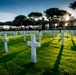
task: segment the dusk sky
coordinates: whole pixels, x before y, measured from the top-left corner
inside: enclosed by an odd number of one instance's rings
[[[18,15],[23,15],[27,16],[30,12],[42,12],[43,14],[44,10],[45,10],[49,8],[57,7],[57,8],[66,10],[71,13],[76,17],[76,10],[73,10],[69,8],[69,4],[74,2],[75,1],[76,1],[76,0],[4,0],[0,0],[0,21],[3,22],[7,21],[11,21]]]

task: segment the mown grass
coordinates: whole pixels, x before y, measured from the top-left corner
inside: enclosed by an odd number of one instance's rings
[[[71,40],[71,38],[69,34],[68,33],[68,38],[65,38],[64,44],[66,45],[62,46],[61,44],[61,41],[60,34],[57,35],[55,40],[53,37],[54,36],[50,36],[49,34],[44,33],[43,38],[42,36],[41,47],[37,48],[37,63],[35,64],[31,63],[31,47],[27,45],[27,41],[31,40],[30,39],[30,35],[27,35],[26,40],[28,40],[24,42],[23,37],[20,35],[17,36],[15,41],[13,38],[13,36],[8,35],[9,40],[8,45],[8,50],[9,50],[6,54],[4,51],[3,42],[2,38],[4,37],[2,35],[0,38],[0,75],[76,75],[76,38],[75,40],[76,36],[75,34],[74,36],[74,40]],[[38,42],[38,38],[37,36],[37,40]]]

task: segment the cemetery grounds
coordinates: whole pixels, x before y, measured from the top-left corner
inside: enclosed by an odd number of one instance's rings
[[[0,75],[76,75],[76,34],[74,34],[73,39],[72,41],[71,38],[70,33],[68,33],[68,37],[65,37],[64,40],[64,46],[61,45],[62,41],[60,36],[62,35],[59,32],[57,35],[55,39],[54,38],[52,33],[52,37],[50,34],[44,33],[43,34],[41,41],[41,47],[36,48],[37,50],[36,49],[37,57],[37,61],[34,65],[34,63],[31,63],[31,47],[27,45],[27,41],[30,41],[30,37],[29,33],[26,37],[26,41],[24,41],[22,36],[20,35],[22,34],[18,34],[15,40],[14,40],[12,35],[8,35],[9,42],[8,43],[8,52],[4,52],[4,47],[3,36],[0,36]],[[38,41],[38,36],[36,36],[36,41]],[[37,33],[34,34],[37,35]]]

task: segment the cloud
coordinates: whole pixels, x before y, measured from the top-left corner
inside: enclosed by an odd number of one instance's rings
[[[13,21],[13,19],[18,15],[10,13],[6,13],[0,12],[0,22]]]

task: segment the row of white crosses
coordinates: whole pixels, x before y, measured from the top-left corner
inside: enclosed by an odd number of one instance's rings
[[[61,34],[62,34],[62,45],[64,45],[64,30],[61,31]],[[39,36],[39,42],[41,42],[41,38],[42,38],[42,31],[39,32],[38,36]],[[5,45],[7,41],[6,41],[6,38],[7,38],[7,33],[4,33],[4,39],[5,39],[4,43],[5,42]],[[73,30],[70,31],[71,34],[71,38],[73,40]],[[24,41],[27,39],[25,37],[26,36],[26,33],[25,32],[23,32],[23,35],[24,35]],[[13,36],[14,36],[14,40],[17,35],[17,32],[13,32],[14,35]],[[54,35],[54,38],[55,38],[55,35]],[[55,32],[54,33],[55,34]],[[5,47],[5,48],[7,48]],[[67,30],[68,31],[68,30]],[[2,34],[2,33],[1,33]],[[7,49],[6,49],[7,50]],[[6,52],[7,52],[7,51]]]
[[[28,34],[32,35],[30,34],[34,34],[38,32],[39,31],[21,31],[19,32],[22,36],[23,38],[24,36],[24,41],[26,41],[26,35]]]
[[[53,30],[46,30],[42,31],[50,35],[51,37],[53,34]]]
[[[70,31],[66,30],[61,30],[61,34],[62,44],[64,47],[64,37],[68,37],[68,34],[66,34]],[[66,36],[64,34],[65,32]]]
[[[35,35],[31,33],[31,41],[28,41],[27,44],[31,46],[31,61],[34,63],[36,63],[36,47],[40,47],[41,45],[42,32],[41,30],[38,35],[39,37],[39,42],[36,42],[36,36]],[[8,42],[7,33],[4,33],[4,40],[3,38],[4,42],[4,51],[7,52],[8,52],[8,48],[7,43]],[[62,41],[62,45],[64,45],[64,32],[66,31],[62,30],[61,31],[61,35]],[[24,31],[23,33],[20,34],[23,34],[24,37],[26,34]],[[18,32],[17,32],[13,34],[16,35],[16,37]],[[73,34],[73,31],[69,31],[72,33],[70,34]],[[55,30],[54,34],[57,33]],[[54,37],[55,39],[55,34]],[[72,37],[73,37],[74,36],[72,36]]]
[[[7,33],[4,33],[4,49],[7,53],[8,49],[7,44],[8,40],[7,37]],[[41,42],[42,35],[42,31],[40,32],[39,33],[39,42]],[[17,36],[17,32],[12,33],[15,35],[13,36]],[[23,33],[24,37],[26,34],[27,33]],[[15,40],[15,37],[14,38]],[[24,39],[25,41],[25,38]]]
[[[52,36],[53,34],[55,40],[56,35],[59,33],[59,30],[45,30],[42,32],[45,32]]]
[[[27,42],[27,44],[31,46],[31,61],[34,63],[36,63],[36,47],[40,47],[40,43],[38,42],[36,42],[36,38],[35,35],[31,35],[31,42]],[[62,30],[61,31],[61,35],[62,41],[62,45],[64,45],[64,32],[66,31]],[[55,34],[56,32],[54,30],[54,40],[55,38]],[[39,32],[39,36],[41,37],[41,32]],[[40,41],[41,43],[41,39],[40,37]],[[71,32],[73,32],[72,30]]]
[[[53,30],[54,40],[56,36],[59,32],[59,30]]]
[[[20,32],[20,34],[24,37],[24,41],[26,41],[26,34],[28,33],[24,32]]]
[[[71,36],[71,40],[73,40],[73,36],[76,32],[76,30],[69,30],[71,31],[65,30],[67,31],[63,30],[61,31],[62,37],[61,35],[62,41],[62,45],[64,45],[64,32],[68,33],[69,32],[70,32]],[[68,36],[68,35],[67,33],[67,38]]]
[[[4,32],[0,33],[0,34],[4,35],[3,42],[4,40],[4,51],[7,52],[8,52],[8,46],[7,41],[8,43],[7,33],[10,34],[11,34],[11,32]],[[19,32],[12,32],[13,36],[14,36],[14,41],[16,37],[18,33]],[[26,38],[26,32],[23,32],[24,40],[25,42]]]
[[[8,42],[7,35],[8,34],[4,33],[4,49],[7,53],[8,50],[7,43]],[[62,30],[62,45],[64,45],[64,32]],[[39,32],[39,42],[41,42],[42,34],[42,32]],[[18,33],[14,33],[14,36],[18,35],[16,34]],[[24,37],[26,34],[27,33],[23,33]],[[15,39],[15,38],[14,37],[14,39]],[[25,38],[24,39],[25,41]]]
[[[13,36],[14,40],[16,39],[18,32],[13,32]]]

